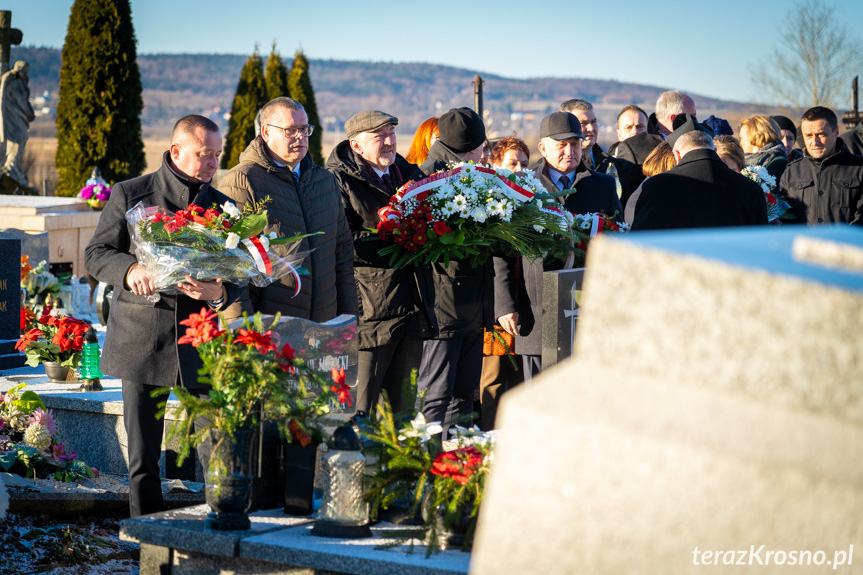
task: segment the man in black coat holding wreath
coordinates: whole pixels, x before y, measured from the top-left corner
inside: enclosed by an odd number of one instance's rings
[[[115,287],[100,368],[106,374],[122,379],[124,422],[128,439],[129,495],[131,517],[164,511],[158,461],[160,456],[164,422],[156,416],[161,398],[153,398],[150,393],[157,388],[179,385],[199,395],[206,395],[209,389],[198,381],[198,370],[202,364],[196,349],[189,345],[176,345],[185,328],[177,324],[203,308],[219,311],[238,297],[240,289],[219,279],[210,282],[196,281],[190,277],[176,286],[182,295],[159,294],[158,302],[146,297],[155,293],[153,279],[137,261],[130,226],[125,219],[126,212],[140,202],[146,207],[162,207],[173,212],[186,209],[191,203],[206,208],[229,200],[208,185],[218,167],[218,159],[222,149],[222,140],[217,124],[202,116],[192,115],[180,119],[174,127],[169,150],[164,154],[162,166],[156,172],[116,184],[85,252],[85,269],[95,278]],[[198,455],[205,470],[208,446],[198,448]]]

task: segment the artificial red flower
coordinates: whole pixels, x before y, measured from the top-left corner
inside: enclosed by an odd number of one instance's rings
[[[215,222],[221,215],[218,211],[212,208],[208,208],[203,214],[203,217],[207,219],[207,220],[211,222]]]
[[[352,405],[352,398],[350,394],[350,387],[345,383],[346,375],[343,368],[339,370],[332,368],[331,374],[335,385],[331,386],[331,391],[337,394],[339,402],[343,404]]]
[[[16,350],[24,352],[26,348],[30,343],[38,340],[42,336],[42,331],[38,328],[34,328],[24,333],[21,337],[16,344],[15,347]]]
[[[441,236],[452,231],[450,227],[443,221],[436,221],[434,224],[434,230],[437,235]]]
[[[482,464],[483,460],[483,455],[475,446],[469,446],[451,451],[439,453],[432,465],[431,472],[436,475],[451,478],[461,484],[466,484],[470,476],[474,474]]]
[[[188,208],[188,211],[194,214],[199,214],[197,215],[203,214],[205,210],[201,207],[194,204],[189,204]]]
[[[202,307],[200,313],[194,313],[190,314],[189,318],[180,321],[179,324],[194,328],[197,328],[206,323],[213,323],[218,316],[214,311],[210,310],[206,307]]]
[[[272,341],[272,331],[269,331],[264,334],[251,330],[240,328],[237,332],[236,342],[255,347],[259,353],[265,353],[276,350],[276,346]]]
[[[186,319],[179,322],[182,325],[188,326],[184,335],[178,339],[178,344],[190,344],[195,347],[218,337],[224,333],[224,331],[219,331],[214,320],[217,318],[217,314],[203,306],[200,313],[193,313]]]

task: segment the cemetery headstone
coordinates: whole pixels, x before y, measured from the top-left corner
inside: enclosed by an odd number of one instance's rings
[[[585,268],[551,271],[543,273],[542,364],[542,368],[546,369],[572,355],[576,326],[579,315],[581,294]]]
[[[29,256],[30,265],[35,267],[39,262],[44,261],[48,262],[50,257],[49,246],[49,232],[33,233],[27,232],[14,228],[9,228],[4,230],[0,230],[0,239],[18,239],[21,243],[21,256]]]
[[[501,401],[495,463],[483,501],[470,571],[480,575],[505,572],[570,573],[694,573],[706,566],[719,570],[785,574],[792,567],[852,570],[863,543],[863,379],[863,273],[853,263],[863,246],[863,232],[850,227],[828,226],[814,228],[765,226],[761,229],[659,232],[597,238],[591,247],[574,357],[540,374],[533,385],[508,392]],[[807,248],[804,259],[791,247],[801,237],[841,244],[842,257]]]
[[[20,313],[21,307],[20,278],[21,268],[20,257],[21,241],[16,239],[0,239],[0,369],[10,369],[19,367],[23,365],[26,357],[13,348],[20,336]]]

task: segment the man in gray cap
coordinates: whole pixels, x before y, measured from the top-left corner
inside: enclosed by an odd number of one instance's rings
[[[546,116],[541,122],[539,150],[543,158],[534,169],[538,178],[550,192],[566,191],[570,190],[569,194],[559,199],[566,209],[573,213],[601,212],[610,216],[617,214],[618,219],[622,219],[623,210],[616,192],[616,186],[614,178],[587,168],[583,163],[581,142],[583,138],[579,119],[569,112],[556,112]]]
[[[439,138],[431,147],[426,161],[420,167],[421,171],[427,176],[446,169],[452,164],[464,162],[471,162],[479,164],[483,155],[483,146],[486,140],[485,127],[479,115],[472,109],[465,107],[451,109],[440,117],[438,124]]]
[[[386,390],[395,412],[401,411],[408,407],[403,400],[402,387],[412,369],[419,369],[422,352],[422,338],[430,336],[430,329],[419,295],[413,265],[396,270],[389,265],[389,256],[380,256],[377,251],[386,246],[367,228],[375,228],[380,221],[378,210],[386,206],[397,189],[409,181],[421,179],[422,175],[416,166],[407,162],[396,150],[396,131],[398,118],[380,111],[366,110],[351,117],[344,125],[348,137],[334,148],[325,165],[335,177],[340,187],[345,213],[353,238],[354,275],[358,289],[359,307],[358,330],[357,416],[373,412],[381,390]]]

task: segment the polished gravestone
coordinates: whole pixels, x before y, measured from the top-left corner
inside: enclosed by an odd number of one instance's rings
[[[577,322],[580,311],[580,300],[585,268],[543,272],[542,361],[543,370],[550,367],[572,355]]]
[[[21,267],[20,260],[20,240],[14,239],[0,239],[0,369],[10,369],[22,366],[26,358],[15,349],[15,344],[20,336],[20,310],[21,303],[20,280]]]
[[[34,233],[30,233],[14,228],[0,230],[0,239],[19,239],[21,242],[21,256],[29,256],[29,264],[34,267],[41,261],[49,261],[49,232]]]
[[[847,226],[810,228],[785,226],[727,230],[634,233],[621,237],[600,237],[592,242],[574,357],[541,374],[531,386],[507,393],[498,412],[500,428],[494,463],[480,517],[471,572],[481,574],[508,572],[565,573],[693,573],[706,566],[715,570],[765,573],[814,572],[813,568],[847,570],[863,545],[863,271],[854,267],[863,252],[863,232]]]

